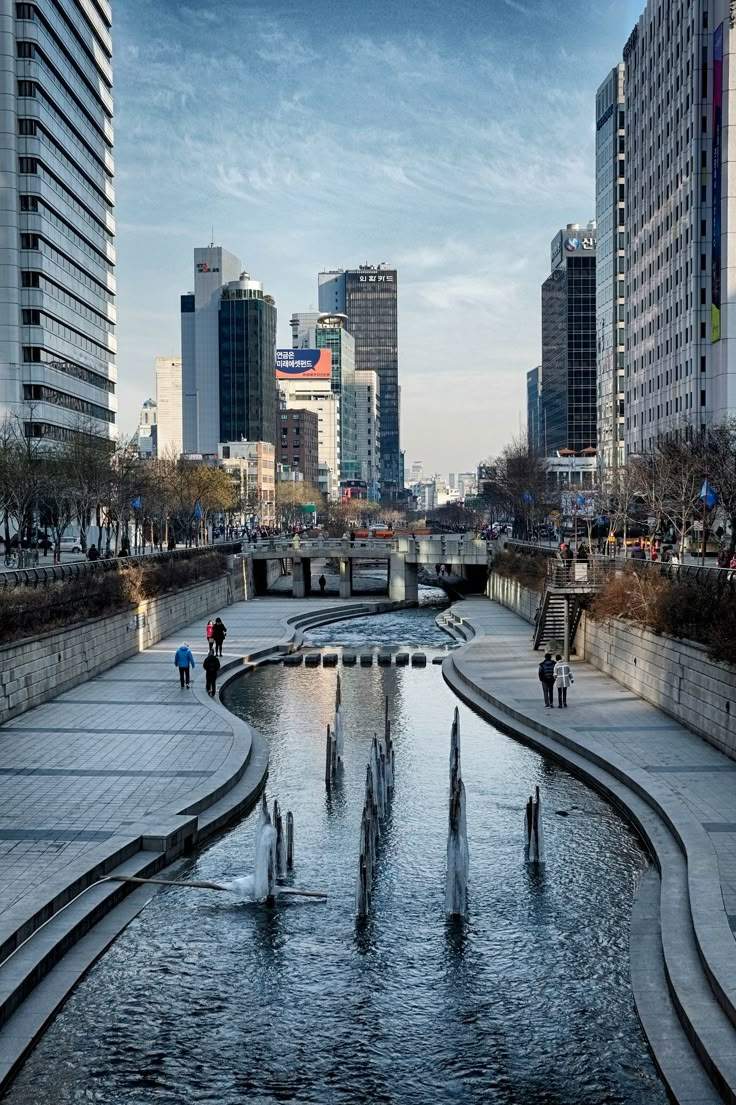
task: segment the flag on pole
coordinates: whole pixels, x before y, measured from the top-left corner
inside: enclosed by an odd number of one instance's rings
[[[199,501],[196,501],[194,509],[194,519],[199,520],[201,519],[203,514],[201,505]]]
[[[706,478],[703,483],[699,497],[707,509],[710,510],[714,508],[718,501],[718,494],[714,488],[709,483]]]
[[[131,507],[135,510],[140,510],[142,505],[142,501],[140,496],[136,496],[131,502]]]

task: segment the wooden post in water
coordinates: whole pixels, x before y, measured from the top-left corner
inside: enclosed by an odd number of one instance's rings
[[[327,728],[326,753],[325,774],[325,780],[328,787],[330,786],[332,777],[332,764],[333,756],[332,747],[333,743],[331,729],[331,727],[328,723]]]
[[[286,862],[287,872],[292,872],[294,865],[294,819],[291,811],[287,811],[286,818]]]

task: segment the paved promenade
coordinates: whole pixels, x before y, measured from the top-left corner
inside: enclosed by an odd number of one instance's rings
[[[121,838],[144,832],[147,825],[158,825],[212,791],[249,754],[249,728],[206,694],[202,660],[207,651],[204,623],[193,625],[97,677],[0,727],[0,946],[32,915],[88,865],[94,849],[112,849]],[[264,598],[214,611],[229,628],[222,664],[239,663],[243,657],[290,640],[295,635],[286,618],[349,605],[339,600],[289,600]],[[197,663],[191,690],[181,690],[173,660],[174,651],[184,640],[190,644]]]

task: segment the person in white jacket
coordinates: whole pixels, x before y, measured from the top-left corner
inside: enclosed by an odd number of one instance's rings
[[[570,665],[569,663],[563,660],[561,655],[557,655],[554,671],[556,685],[558,697],[558,708],[567,707],[567,689],[574,681]]]

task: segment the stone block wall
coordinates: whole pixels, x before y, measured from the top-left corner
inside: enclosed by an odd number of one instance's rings
[[[0,724],[56,696],[142,651],[193,622],[202,620],[202,640],[206,623],[211,613],[245,597],[243,562],[235,561],[227,575],[140,603],[135,610],[89,620],[80,624],[0,646]]]
[[[657,634],[617,618],[600,623],[583,614],[575,642],[576,655],[695,732],[731,758],[736,760],[736,670],[709,659],[705,647],[695,643]],[[491,574],[488,596],[533,623],[540,595],[512,580]]]

